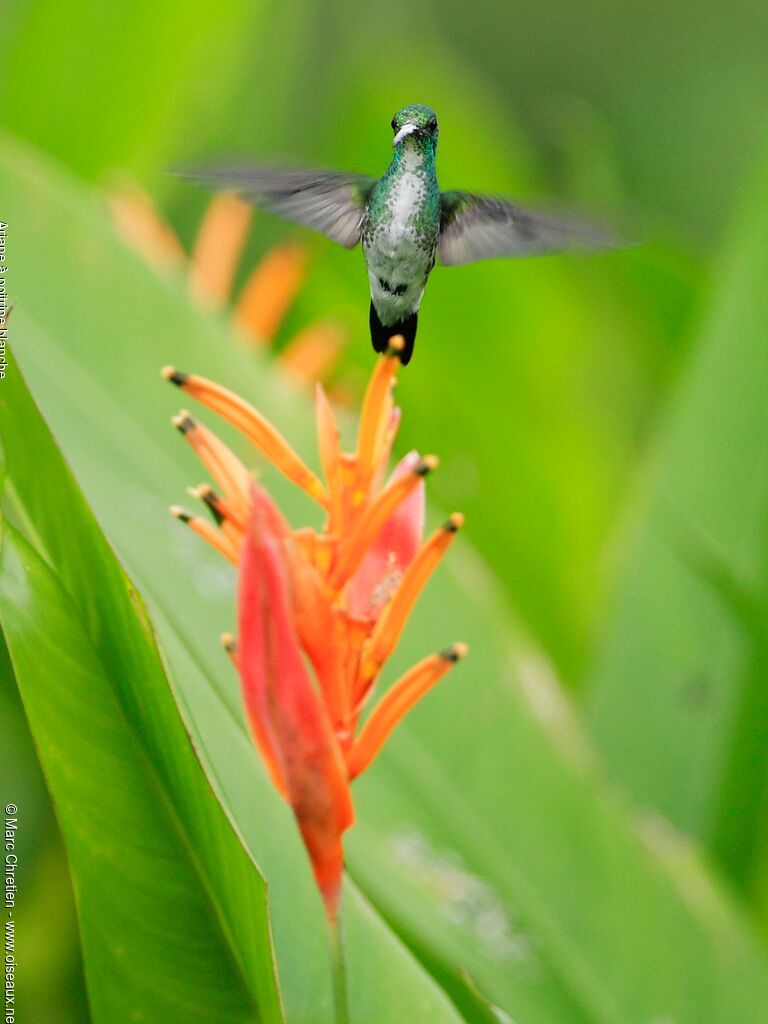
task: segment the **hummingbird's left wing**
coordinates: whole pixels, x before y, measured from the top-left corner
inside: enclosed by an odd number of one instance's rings
[[[516,257],[554,253],[573,248],[602,249],[610,247],[612,243],[596,231],[582,225],[527,211],[505,199],[459,191],[449,191],[441,193],[441,225],[438,250],[441,263],[448,265],[458,265],[485,259],[509,256]]]
[[[369,194],[376,182],[376,178],[348,173],[317,170],[300,170],[247,166],[206,166],[177,172],[202,185],[234,193],[249,202],[294,222],[318,231],[350,249],[359,241],[363,212]]]

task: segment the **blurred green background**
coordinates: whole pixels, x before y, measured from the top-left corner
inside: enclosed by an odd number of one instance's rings
[[[428,102],[440,116],[440,184],[592,209],[625,225],[642,246],[594,258],[563,257],[435,270],[424,302],[415,362],[401,378],[402,444],[440,453],[444,464],[431,492],[439,506],[466,511],[468,536],[503,583],[511,608],[581,706],[598,745],[634,796],[701,840],[766,925],[766,626],[765,501],[759,484],[766,466],[763,363],[768,315],[760,304],[768,198],[760,173],[768,134],[768,7],[755,1],[515,3],[417,3],[189,1],[137,0],[129,5],[20,0],[4,12],[2,126],[7,133],[34,144],[78,177],[102,187],[127,174],[149,190],[186,243],[190,243],[208,198],[164,173],[173,162],[222,155],[283,158],[374,173],[383,172],[390,155],[389,118],[405,102]],[[3,756],[25,766],[26,802],[36,810],[26,869],[33,896],[25,905],[37,983],[21,1000],[46,1024],[85,1019],[73,910],[56,829],[17,711],[3,718]],[[371,361],[367,338],[367,285],[360,253],[346,253],[264,215],[256,219],[243,268],[285,235],[305,237],[313,256],[309,280],[282,329],[282,341],[314,317],[335,315],[352,338],[337,378],[355,389]],[[736,623],[707,604],[713,593],[740,610]],[[726,331],[721,363],[705,354]],[[728,351],[744,370],[734,381]],[[754,501],[740,488],[756,480]]]

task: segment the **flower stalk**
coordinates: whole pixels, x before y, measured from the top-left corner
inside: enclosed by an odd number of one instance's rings
[[[336,1024],[350,1024],[349,1002],[347,985],[346,966],[344,955],[342,923],[339,916],[327,920],[331,966],[331,974]]]

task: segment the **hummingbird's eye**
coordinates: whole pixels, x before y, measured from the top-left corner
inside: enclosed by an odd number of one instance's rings
[[[433,130],[437,128],[437,119],[434,115],[429,118],[428,125],[429,129]]]
[[[394,118],[393,118],[391,123],[391,127],[393,131],[396,131],[397,129],[396,119]]]

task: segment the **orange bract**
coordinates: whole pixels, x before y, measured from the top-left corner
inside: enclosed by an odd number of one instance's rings
[[[243,288],[235,309],[235,323],[262,343],[269,343],[273,338],[279,326],[302,285],[306,270],[307,256],[303,247],[293,243],[287,243],[273,249],[265,255],[261,262],[251,273]]]
[[[389,689],[358,732],[361,714],[382,668],[396,646],[415,601],[464,520],[457,513],[423,543],[424,477],[438,464],[436,458],[411,452],[384,482],[399,417],[392,397],[403,339],[393,338],[388,351],[378,360],[365,395],[355,453],[342,453],[334,414],[322,388],[318,384],[316,402],[319,451],[324,483],[311,471],[272,425],[239,396],[201,377],[166,368],[162,375],[240,429],[285,475],[322,505],[327,517],[322,530],[292,529],[231,450],[184,411],[174,422],[198,454],[222,493],[205,484],[191,492],[211,511],[212,523],[174,507],[171,511],[240,568],[238,642],[228,635],[224,642],[239,671],[250,728],[277,788],[293,807],[329,917],[337,914],[342,868],[342,835],[354,820],[349,781],[368,767],[405,713],[467,650],[462,643],[422,660]]]
[[[189,290],[191,295],[213,306],[224,306],[230,297],[238,261],[247,236],[254,209],[235,196],[225,194],[215,197],[210,203],[196,237],[190,265]]]
[[[248,274],[237,298],[233,294],[238,265],[241,259],[254,212],[251,206],[232,194],[220,194],[211,200],[196,235],[191,256],[187,256],[172,227],[164,220],[150,196],[137,186],[124,184],[110,196],[110,208],[116,229],[127,243],[159,271],[185,269],[188,275],[187,286],[191,298],[202,307],[220,308],[231,307],[233,321],[242,337],[255,347],[271,346],[307,274],[308,253],[300,243],[288,242],[272,248]],[[294,380],[306,383],[325,376],[332,370],[345,343],[344,333],[339,326],[328,322],[311,324],[288,342],[277,358]]]

